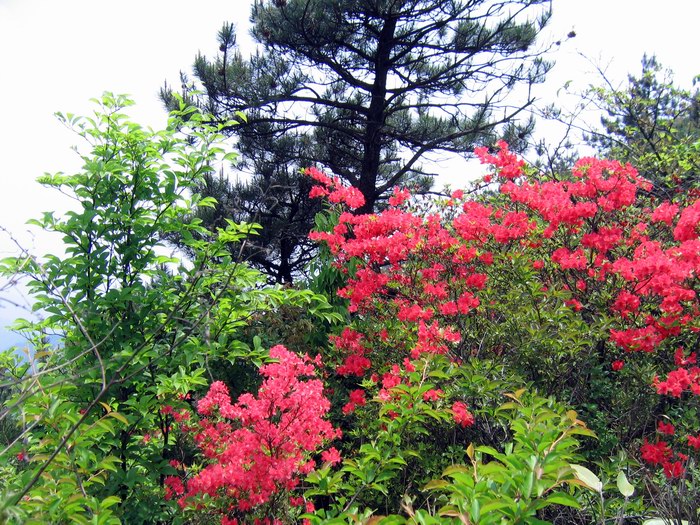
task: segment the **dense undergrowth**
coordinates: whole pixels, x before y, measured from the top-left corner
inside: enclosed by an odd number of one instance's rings
[[[75,208],[61,218],[47,212],[36,224],[63,237],[67,253],[36,258],[28,254],[3,261],[4,273],[25,276],[42,320],[15,323],[32,345],[27,356],[13,348],[1,354],[3,427],[2,520],[11,523],[458,523],[479,524],[640,523],[656,518],[700,524],[698,488],[700,369],[697,365],[700,252],[700,202],[692,189],[660,202],[632,165],[584,157],[568,172],[547,178],[510,153],[505,143],[475,152],[491,171],[470,187],[439,198],[413,197],[409,188],[397,189],[380,213],[355,214],[363,195],[312,167],[306,172],[317,184],[311,195],[327,199],[313,238],[321,243],[312,281],[301,287],[272,287],[226,248],[255,234],[255,226],[230,223],[226,229],[208,233],[189,212],[213,204],[190,191],[225,155],[219,134],[198,112],[182,103],[165,132],[151,132],[131,123],[121,110],[129,100],[107,95],[93,118],[63,117],[87,141],[83,172],[46,176],[40,181],[76,198]],[[187,243],[192,261],[164,255],[163,242],[175,230]]]

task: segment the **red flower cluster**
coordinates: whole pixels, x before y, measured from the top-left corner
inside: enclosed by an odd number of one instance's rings
[[[627,352],[655,352],[680,343],[688,333],[700,332],[700,307],[696,293],[700,271],[700,202],[685,207],[666,202],[653,209],[637,205],[637,193],[651,188],[632,166],[613,161],[585,158],[578,161],[568,180],[541,180],[527,175],[524,164],[501,142],[494,154],[481,147],[475,151],[482,161],[493,165],[496,172],[484,179],[497,183],[505,201],[501,208],[465,198],[465,192],[455,191],[442,212],[420,217],[403,205],[409,196],[405,190],[395,190],[387,209],[377,214],[357,215],[343,212],[333,232],[314,233],[311,237],[327,243],[338,267],[344,269],[351,260],[356,268],[339,294],[350,301],[350,311],[360,315],[362,330],[350,330],[331,340],[343,359],[337,370],[342,374],[361,377],[374,371],[388,379],[397,375],[388,371],[397,355],[429,359],[432,354],[446,354],[456,358],[464,355],[466,316],[491,318],[489,284],[504,277],[498,273],[503,265],[522,259],[532,268],[538,287],[583,316],[599,315],[608,332],[609,343]],[[700,373],[693,354],[676,356],[676,370],[663,369],[667,377],[654,381],[658,393],[680,397],[686,393],[700,395]],[[315,194],[330,195],[339,184],[317,174],[313,177],[326,186]],[[678,467],[670,455],[666,463],[657,461],[670,476],[678,474]],[[471,421],[465,406],[452,409],[459,423]],[[613,370],[620,371],[625,363],[619,359],[612,363]],[[655,457],[652,447],[645,445],[646,457]],[[354,409],[361,404],[350,401],[347,406]],[[390,397],[386,385],[382,395]]]
[[[330,178],[318,169],[312,167],[305,170],[304,174],[312,178],[321,184],[313,187],[310,193],[310,198],[321,197],[327,197],[330,203],[346,203],[350,208],[355,209],[364,205],[365,201],[364,197],[360,191],[353,187],[344,186],[338,177]]]
[[[657,427],[657,431],[662,434],[670,435],[674,435],[675,433],[675,428],[673,424],[662,422],[664,421],[659,421]]]
[[[211,463],[188,480],[185,487],[180,478],[172,476],[166,479],[166,498],[178,497],[181,506],[197,505],[197,495],[207,495],[211,498],[221,498],[227,502],[223,507],[245,512],[268,501],[273,495],[283,490],[289,491],[297,486],[299,477],[313,469],[315,465],[308,456],[329,441],[340,435],[324,417],[330,407],[329,401],[324,397],[322,381],[312,378],[320,361],[296,355],[280,345],[270,349],[270,356],[279,361],[261,367],[260,373],[265,378],[256,396],[244,394],[232,405],[226,386],[220,382],[213,383],[208,393],[198,404],[198,412],[203,417],[194,434],[195,442]],[[334,462],[340,460],[337,451],[330,450],[323,459]]]
[[[691,369],[679,368],[668,373],[666,378],[663,382],[655,379],[654,384],[658,393],[662,395],[669,395],[673,397],[680,398],[684,392],[691,392],[695,395],[700,395],[700,368],[696,367],[689,368]]]
[[[356,389],[351,392],[349,402],[344,406],[342,410],[344,414],[349,414],[355,411],[356,406],[365,406],[367,402],[365,396],[365,391],[360,389]]]
[[[651,464],[662,464],[667,462],[672,455],[672,451],[669,447],[667,442],[662,441],[658,441],[652,444],[647,441],[645,441],[641,448],[642,459]]]
[[[674,453],[666,441],[658,441],[652,444],[645,440],[641,448],[641,455],[643,460],[652,465],[658,465],[662,466],[664,474],[668,479],[673,479],[678,478],[684,475],[685,471],[684,463],[689,458],[684,454]],[[663,423],[659,423],[659,433],[672,434],[675,430],[671,424],[667,427],[662,427]]]
[[[371,365],[370,361],[365,355],[368,350],[363,344],[364,336],[360,333],[348,327],[346,327],[340,336],[331,336],[330,339],[333,344],[347,355],[342,365],[337,368],[337,372],[341,375],[354,375],[360,377],[364,375]]]
[[[490,164],[498,169],[498,175],[504,179],[511,180],[518,178],[523,174],[525,163],[510,151],[506,142],[501,140],[497,142],[498,152],[494,155],[488,153],[488,148],[484,147],[477,147],[474,151],[483,164]]]
[[[466,404],[460,401],[453,402],[452,409],[453,415],[455,422],[463,427],[471,426],[474,424],[475,420],[474,416],[468,411]]]

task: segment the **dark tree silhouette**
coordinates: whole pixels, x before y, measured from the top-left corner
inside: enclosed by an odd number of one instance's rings
[[[443,0],[439,1],[397,0],[279,0],[254,2],[252,10],[253,35],[259,47],[254,55],[245,58],[238,49],[233,25],[225,24],[219,34],[220,54],[213,59],[197,56],[193,71],[204,92],[197,95],[184,82],[185,97],[223,120],[243,111],[248,120],[230,130],[236,134],[245,165],[254,174],[248,182],[227,188],[226,195],[237,195],[238,210],[230,212],[232,216],[247,217],[254,211],[265,232],[252,261],[278,281],[290,281],[309,253],[301,232],[310,230],[317,207],[302,203],[306,184],[300,180],[300,169],[313,164],[338,176],[364,193],[366,203],[361,212],[372,212],[398,184],[425,190],[429,187],[436,169],[432,163],[439,155],[470,155],[475,145],[492,143],[496,138],[504,138],[517,148],[531,132],[533,123],[524,112],[534,102],[529,87],[543,79],[548,67],[534,41],[550,17],[550,0]],[[161,93],[167,104],[173,93],[167,88]]]

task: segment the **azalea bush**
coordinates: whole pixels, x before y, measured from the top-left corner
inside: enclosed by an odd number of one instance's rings
[[[659,466],[669,481],[684,478],[689,457],[697,454],[697,415],[700,373],[695,356],[698,329],[699,202],[657,202],[647,193],[651,186],[630,165],[590,158],[579,160],[569,177],[545,181],[500,143],[495,152],[476,150],[482,161],[495,167],[470,194],[460,190],[440,202],[421,203],[411,200],[408,190],[397,189],[382,213],[355,216],[350,209],[362,205],[361,196],[312,168],[308,172],[324,189],[311,192],[348,205],[332,229],[312,234],[330,247],[337,270],[348,273],[347,284],[338,291],[355,314],[353,326],[332,339],[338,374],[361,381],[369,375],[384,382],[400,362],[444,354],[457,363],[479,358],[502,362],[545,394],[569,401],[601,434],[602,450],[595,444],[587,444],[589,457],[599,460],[619,449],[628,449],[650,467]],[[348,402],[360,396],[353,390]]]
[[[167,500],[177,496],[179,505],[184,509],[193,506],[200,514],[203,500],[213,507],[215,513],[223,511],[223,523],[235,522],[235,516],[244,515],[252,509],[262,516],[281,516],[289,512],[284,503],[292,506],[297,500],[283,501],[278,497],[282,493],[289,493],[297,487],[302,476],[314,469],[315,465],[310,455],[341,435],[324,417],[331,406],[323,394],[323,383],[318,379],[311,379],[321,362],[319,358],[300,357],[280,345],[269,350],[270,359],[278,360],[260,367],[260,374],[265,378],[256,397],[249,393],[241,395],[234,405],[223,382],[214,382],[205,396],[199,401],[197,409],[202,418],[196,426],[185,426],[186,431],[193,434],[195,443],[209,463],[205,467],[188,477],[185,485],[180,477],[170,476],[165,479]],[[338,451],[332,448],[323,452],[322,457],[332,462],[339,460]],[[175,466],[185,466],[178,462]]]
[[[26,252],[2,261],[1,272],[25,279],[39,318],[15,322],[14,329],[26,338],[30,350],[23,358],[17,348],[9,349],[0,356],[1,420],[11,422],[16,428],[1,445],[0,521],[15,523],[155,523],[178,519],[172,504],[163,498],[165,477],[178,473],[172,462],[181,462],[192,454],[191,445],[175,431],[187,420],[195,396],[207,387],[214,371],[243,362],[255,370],[268,353],[244,335],[251,318],[285,305],[322,316],[326,323],[336,319],[324,297],[305,291],[265,287],[259,273],[232,257],[227,245],[242,242],[255,228],[231,223],[216,232],[206,232],[191,215],[192,209],[213,204],[194,193],[197,181],[236,156],[225,152],[219,128],[207,125],[205,115],[182,103],[162,132],[142,128],[124,113],[131,102],[127,97],[105,94],[92,117],[58,115],[61,120],[78,134],[83,167],[78,173],[45,175],[39,182],[71,197],[73,205],[66,213],[48,212],[32,223],[63,238],[65,253],[36,256]],[[186,240],[193,256],[187,261],[163,243],[175,230]]]
[[[369,348],[380,368],[392,359],[381,354],[381,350],[415,358],[425,353],[447,354],[463,359],[475,353],[500,355],[537,382],[544,380],[526,367],[535,346],[540,370],[552,358],[576,359],[581,352],[593,366],[601,359],[612,372],[622,372],[628,359],[659,366],[653,384],[657,393],[679,399],[687,391],[691,405],[700,391],[693,343],[697,332],[697,287],[699,202],[682,207],[665,201],[652,208],[637,193],[650,187],[630,166],[593,159],[580,160],[568,181],[540,181],[525,174],[525,166],[501,144],[497,156],[478,150],[484,161],[495,164],[499,194],[469,199],[459,190],[437,210],[424,218],[401,205],[409,195],[398,189],[387,210],[375,215],[342,214],[334,231],[315,233],[315,238],[328,242],[340,267],[352,260],[357,269],[339,293],[349,299],[349,309],[363,315],[363,331],[340,340],[334,345],[345,354],[338,373],[361,377],[376,367],[368,355]],[[554,391],[562,385],[544,383]],[[402,336],[393,341],[392,331]]]
[[[304,289],[266,287],[258,274],[232,255],[228,244],[241,245],[256,227],[231,223],[216,232],[204,231],[189,209],[213,204],[193,193],[198,178],[212,171],[225,154],[217,131],[205,117],[183,103],[165,132],[144,131],[121,113],[128,100],[108,95],[93,119],[64,118],[90,145],[81,174],[44,176],[42,182],[72,195],[79,206],[62,217],[49,213],[35,223],[64,237],[66,255],[5,259],[4,272],[25,275],[45,318],[38,322],[18,321],[15,327],[33,343],[33,354],[24,361],[13,350],[2,355],[3,418],[15,426],[3,444],[2,518],[13,523],[473,523],[623,523],[625,519],[669,518],[697,522],[700,374],[697,362],[700,253],[700,201],[685,197],[660,202],[631,165],[584,157],[567,173],[548,178],[529,167],[503,144],[475,151],[491,170],[471,187],[439,198],[413,196],[409,188],[398,188],[377,214],[354,213],[364,204],[361,192],[312,167],[305,171],[316,183],[310,195],[329,203],[311,237],[321,244],[314,282]],[[176,229],[194,258],[188,262],[162,254],[165,242]]]
[[[694,481],[697,434],[696,420],[699,371],[696,365],[698,240],[699,204],[656,202],[647,193],[651,186],[629,165],[589,158],[578,162],[569,176],[546,181],[500,144],[494,153],[479,148],[477,154],[496,169],[469,191],[458,190],[442,200],[413,199],[408,189],[396,189],[384,210],[372,215],[351,212],[363,204],[361,193],[312,168],[306,173],[318,183],[311,196],[326,198],[333,207],[313,237],[327,246],[333,266],[318,274],[327,284],[340,283],[338,294],[347,307],[350,324],[329,337],[330,346],[324,349],[326,395],[337,406],[326,413],[344,433],[331,450],[308,449],[289,472],[289,484],[276,484],[278,523],[302,518],[314,523],[341,523],[377,520],[388,523],[489,522],[546,523],[548,518],[580,523],[657,515],[695,519],[693,508],[671,515],[652,495],[666,489],[680,496]],[[229,503],[219,510],[225,523],[264,518],[271,493],[255,508],[235,502],[239,489],[234,483],[219,485],[203,499],[197,499],[197,473],[185,485],[176,484],[181,504],[190,509],[222,497]],[[237,475],[255,477],[253,464],[231,462],[210,452],[204,469],[237,469]],[[593,470],[605,475],[616,468],[613,496]],[[327,423],[319,424],[315,444],[329,443]],[[635,464],[637,491],[623,473]],[[617,453],[626,453],[639,461],[609,462]],[[220,452],[236,445],[236,438],[225,436]],[[570,412],[546,396],[553,396],[578,410]],[[519,392],[510,404],[503,405],[504,396]],[[199,409],[207,419],[208,396]],[[590,417],[593,431],[583,422]]]

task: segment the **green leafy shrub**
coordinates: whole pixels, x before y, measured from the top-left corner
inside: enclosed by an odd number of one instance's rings
[[[308,292],[261,286],[260,274],[232,257],[227,247],[231,243],[243,243],[254,227],[230,222],[212,238],[201,240],[205,231],[197,220],[190,220],[192,208],[213,205],[192,192],[202,177],[236,156],[224,153],[218,129],[208,125],[204,116],[182,102],[164,131],[150,131],[129,120],[122,109],[133,103],[127,98],[106,93],[92,117],[58,116],[84,140],[83,169],[75,174],[45,175],[40,182],[70,196],[75,206],[63,216],[48,212],[32,223],[63,238],[65,254],[37,258],[28,254],[2,261],[2,272],[25,277],[41,321],[17,320],[14,328],[25,336],[35,349],[26,361],[3,368],[2,385],[11,389],[12,396],[3,402],[2,416],[12,415],[21,426],[20,435],[2,450],[3,464],[9,464],[15,472],[4,482],[1,506],[7,510],[6,519],[19,523],[154,523],[174,519],[172,504],[163,500],[163,478],[175,472],[170,462],[188,454],[187,445],[174,436],[175,415],[188,408],[194,394],[208,383],[212,367],[218,361],[261,360],[265,353],[259,347],[251,347],[237,337],[253,315],[286,304],[303,308],[330,321],[334,318],[324,298]],[[192,260],[183,260],[176,254],[168,256],[162,241],[175,231],[187,241]],[[6,463],[6,458],[21,457],[21,461]]]

